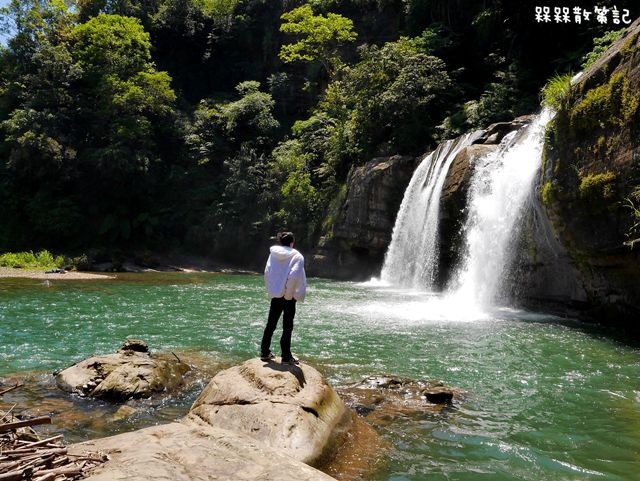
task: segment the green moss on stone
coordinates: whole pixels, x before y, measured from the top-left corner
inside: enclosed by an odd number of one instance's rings
[[[628,39],[620,50],[621,54],[624,56],[628,56],[632,55],[636,52],[638,47],[637,44],[639,33],[636,33]]]
[[[621,72],[612,76],[608,83],[589,90],[584,97],[570,112],[571,124],[574,129],[580,131],[611,127],[620,127],[632,119],[638,110],[639,100],[630,87],[628,78],[625,73]]]
[[[580,197],[585,200],[597,202],[603,200],[610,200],[614,197],[615,191],[615,185],[616,175],[612,172],[606,171],[606,172],[595,174],[589,174],[585,176],[580,176],[581,182],[579,187]]]
[[[545,182],[541,190],[541,195],[542,201],[545,206],[549,206],[552,200],[553,196],[553,185],[551,181],[546,181],[548,182]]]

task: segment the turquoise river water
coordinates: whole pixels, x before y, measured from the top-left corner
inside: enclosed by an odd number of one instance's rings
[[[311,279],[307,302],[298,306],[292,350],[304,361],[320,369],[335,387],[375,374],[389,373],[417,379],[438,379],[467,391],[465,397],[440,413],[428,412],[410,416],[398,415],[375,427],[389,447],[383,461],[367,479],[392,481],[419,480],[604,480],[640,480],[640,348],[605,331],[556,318],[509,309],[498,309],[488,312],[466,312],[463,304],[449,305],[437,296],[387,287]],[[154,350],[171,350],[181,355],[192,355],[214,366],[232,365],[256,355],[268,307],[260,275],[172,274],[120,275],[115,281],[53,281],[48,286],[37,280],[0,279],[0,381],[7,383],[21,372],[39,386],[32,391],[53,411],[86,410],[94,419],[114,409],[104,403],[52,396],[50,372],[95,353],[113,353],[127,336],[145,339]],[[92,424],[68,421],[63,430],[72,441],[169,420],[183,415],[207,379],[194,383],[190,392],[149,408],[133,422]]]

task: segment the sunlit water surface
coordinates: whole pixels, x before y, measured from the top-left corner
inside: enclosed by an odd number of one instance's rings
[[[512,309],[478,312],[458,300],[454,303],[427,293],[397,290],[376,282],[363,285],[311,279],[307,302],[298,306],[293,343],[294,353],[323,372],[333,385],[342,385],[372,374],[388,373],[419,379],[438,379],[467,391],[466,398],[440,413],[394,417],[375,427],[391,447],[371,480],[640,480],[640,348],[599,329]],[[26,389],[65,419],[65,412],[81,409],[95,413],[94,418],[116,410],[108,404],[51,394],[51,372],[95,353],[112,353],[126,337],[144,338],[154,350],[169,350],[205,359],[212,366],[228,366],[256,355],[268,307],[260,276],[196,274],[121,275],[114,281],[53,281],[49,287],[36,280],[0,279],[0,375],[7,382],[14,373],[37,371],[31,378],[39,387]],[[69,439],[78,440],[170,420],[183,415],[207,379],[196,382],[190,391],[164,401],[161,407],[150,402],[145,413],[128,422],[85,425],[67,421],[63,430]]]

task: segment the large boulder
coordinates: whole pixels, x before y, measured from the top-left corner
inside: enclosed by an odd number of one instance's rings
[[[336,481],[330,476],[287,456],[279,450],[271,448],[249,436],[206,425],[198,426],[178,422],[156,426],[114,436],[68,446],[69,454],[81,456],[88,452],[99,452],[109,455],[109,460],[91,473],[87,479],[93,481],[154,481],[158,480],[189,481],[233,480],[238,481],[272,480],[285,481]]]
[[[248,435],[283,453],[308,464],[317,465],[330,458],[342,442],[352,423],[351,413],[318,371],[305,364],[294,366],[263,362],[258,359],[254,359],[218,373],[194,403],[187,418],[193,423],[210,425]]]
[[[172,391],[183,384],[183,375],[191,368],[173,355],[153,354],[149,353],[145,343],[135,340],[128,340],[118,352],[113,354],[91,357],[76,364],[56,374],[56,383],[60,389],[81,395],[118,401],[122,401],[132,398],[146,398],[155,393],[166,391]]]

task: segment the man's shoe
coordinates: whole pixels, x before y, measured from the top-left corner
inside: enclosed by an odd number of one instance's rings
[[[263,354],[260,356],[260,360],[265,362],[269,362],[274,360],[275,359],[275,355],[271,352],[270,351],[267,355]]]
[[[299,360],[293,357],[289,357],[291,358],[282,359],[282,364],[294,365],[298,365],[299,364]]]

